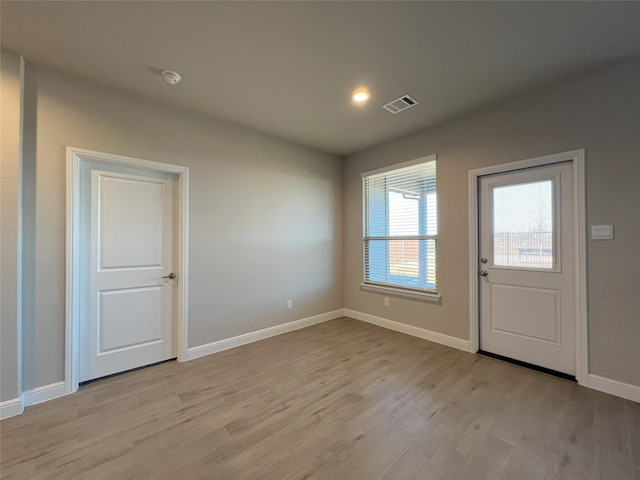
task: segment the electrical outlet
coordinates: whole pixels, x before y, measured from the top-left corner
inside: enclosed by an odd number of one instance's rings
[[[287,300],[286,303],[286,308],[287,310],[291,310],[292,308],[292,300]]]
[[[384,305],[385,307],[389,307],[390,306],[390,302],[389,297],[384,297],[384,301],[383,299]]]

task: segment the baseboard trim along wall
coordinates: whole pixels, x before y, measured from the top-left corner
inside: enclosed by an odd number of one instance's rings
[[[0,403],[0,420],[21,414],[23,413],[24,409],[23,400],[20,398],[8,400]]]
[[[70,392],[67,392],[65,382],[61,381],[48,385],[40,387],[24,392],[22,396],[24,405],[26,407],[61,397],[66,395]]]
[[[468,352],[471,350],[469,341],[353,310],[349,309],[340,309],[256,331],[230,338],[187,349],[187,360],[192,360],[233,348],[345,316],[381,327]],[[68,394],[64,381],[32,389],[23,393],[21,398],[8,400],[0,403],[0,419],[8,418],[22,413],[26,407],[64,396]],[[588,373],[582,386],[640,403],[640,386],[633,385]]]
[[[402,333],[437,343],[468,352],[470,351],[470,341],[454,337],[398,322],[348,309],[344,309],[344,316],[352,318]]]
[[[236,347],[310,326],[339,318],[343,316],[343,309],[333,311],[321,314],[252,332],[222,340],[187,349],[187,360],[191,360],[216,353]]]
[[[589,373],[581,384],[586,387],[636,402],[640,403],[640,386],[637,386],[614,380]]]
[[[17,415],[22,414],[26,407],[34,405],[61,397],[68,394],[64,381],[40,387],[24,392],[21,397],[0,403],[0,419],[8,418]]]

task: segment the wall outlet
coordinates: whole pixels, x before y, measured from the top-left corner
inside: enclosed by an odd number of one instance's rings
[[[293,306],[292,300],[287,300],[286,303],[286,308],[287,310],[291,310],[292,308],[292,304]]]
[[[384,301],[383,299],[384,305],[385,307],[389,307],[390,306],[390,302],[389,297],[384,297]]]

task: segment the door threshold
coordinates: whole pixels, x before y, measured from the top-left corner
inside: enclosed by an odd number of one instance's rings
[[[576,377],[565,373],[543,367],[525,362],[500,355],[482,350],[478,350],[477,353],[486,356],[510,363],[520,366],[543,373],[554,376],[577,383]]]
[[[176,357],[164,360],[150,364],[130,369],[120,372],[118,372],[100,377],[80,382],[79,383],[79,387],[102,380],[139,370],[144,369],[165,363],[173,361],[178,359]]]

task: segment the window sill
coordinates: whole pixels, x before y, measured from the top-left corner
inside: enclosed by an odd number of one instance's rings
[[[360,283],[360,290],[368,292],[382,294],[430,303],[442,304],[442,297],[436,293],[418,291],[379,285]]]

